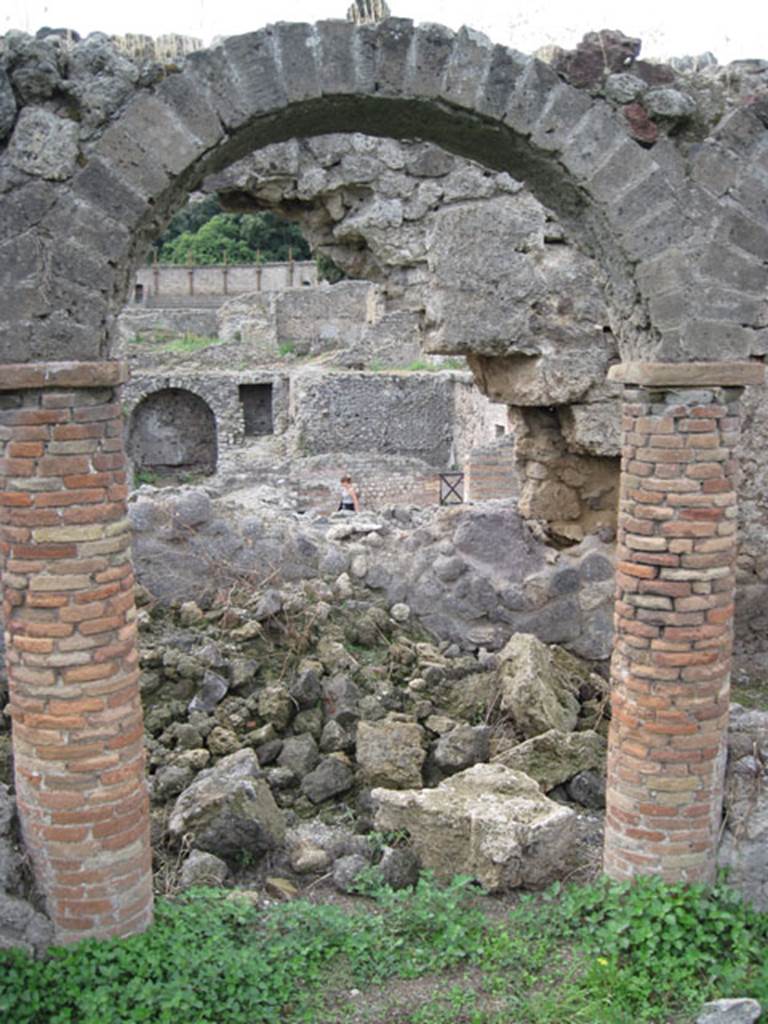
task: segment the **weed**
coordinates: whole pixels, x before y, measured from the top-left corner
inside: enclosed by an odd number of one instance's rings
[[[721,881],[715,887],[667,885],[653,878],[622,885],[606,881],[523,897],[505,919],[484,913],[470,879],[458,878],[442,889],[426,874],[414,889],[397,892],[369,881],[362,907],[347,913],[338,907],[297,901],[262,910],[224,891],[200,890],[157,902],[155,925],[142,935],[51,950],[46,958],[36,961],[20,951],[0,951],[0,1019],[20,1024],[171,1024],[180,1018],[202,1024],[301,1024],[370,1019],[342,1007],[351,986],[364,992],[421,977],[423,984],[401,1014],[399,1006],[374,1020],[400,1024],[619,1024],[690,1022],[706,999],[739,994],[768,1000],[768,915],[751,910]]]

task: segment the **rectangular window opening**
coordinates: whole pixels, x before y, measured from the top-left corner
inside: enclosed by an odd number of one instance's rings
[[[260,436],[274,433],[272,400],[273,384],[245,384],[239,386],[239,399],[243,409],[244,429],[245,436]]]

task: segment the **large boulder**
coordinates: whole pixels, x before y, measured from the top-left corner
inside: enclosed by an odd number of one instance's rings
[[[285,836],[285,821],[264,778],[254,751],[249,748],[240,750],[224,758],[214,767],[201,772],[196,779],[178,798],[168,821],[168,833],[176,843],[188,836],[193,847],[230,860],[246,851],[253,858],[277,847]]]
[[[605,692],[605,683],[587,665],[561,648],[546,645],[532,635],[520,633],[513,636],[499,654],[499,670],[500,710],[512,719],[518,732],[526,739],[554,729],[567,734],[577,728],[581,706],[580,698],[592,697],[595,692]]]
[[[565,733],[552,729],[517,745],[496,753],[493,762],[502,764],[509,768],[523,772],[538,782],[542,790],[546,792],[567,781],[582,771],[604,769],[607,745],[606,740],[596,732],[589,730],[573,733]]]
[[[480,764],[453,776],[433,789],[398,791],[378,788],[372,792],[376,828],[384,830],[408,830],[414,848],[423,866],[434,871],[439,880],[448,881],[457,873],[472,876],[491,893],[520,887],[540,888],[572,871],[576,816],[569,808],[556,804],[543,795],[537,783],[525,775],[498,764]]]
[[[397,713],[375,722],[360,721],[357,731],[356,756],[362,781],[369,786],[380,786],[396,789],[406,789],[423,785],[421,772],[426,754],[423,729],[416,721],[402,719]]]

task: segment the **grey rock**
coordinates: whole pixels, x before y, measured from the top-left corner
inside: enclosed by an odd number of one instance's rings
[[[13,892],[17,890],[21,880],[20,871],[22,864],[21,856],[9,838],[0,837],[0,892]]]
[[[274,728],[279,732],[286,728],[294,714],[296,709],[295,705],[288,690],[283,685],[271,685],[260,692],[258,702],[258,713],[266,721],[273,724]]]
[[[332,719],[325,723],[322,732],[320,740],[320,750],[324,753],[330,753],[340,751],[348,752],[354,749],[355,743],[354,735],[342,726],[335,720]]]
[[[549,647],[530,634],[516,634],[499,654],[500,709],[512,717],[518,730],[527,738],[555,729],[563,733],[572,732],[576,727],[579,715],[579,694],[582,687],[588,685],[593,674],[586,664],[559,648]]]
[[[0,837],[8,836],[15,813],[15,801],[10,793],[9,788],[6,784],[0,783]]]
[[[605,773],[593,770],[586,770],[578,773],[566,783],[566,791],[570,799],[591,810],[601,810],[605,809],[606,787]]]
[[[164,802],[179,795],[192,781],[194,777],[194,773],[190,768],[179,765],[166,765],[160,767],[154,775],[152,785],[152,797],[155,802]]]
[[[283,608],[283,599],[281,593],[274,589],[269,589],[261,596],[253,613],[253,618],[259,622],[276,615]]]
[[[182,866],[179,883],[182,890],[198,886],[218,887],[223,885],[229,874],[229,868],[223,860],[208,852],[193,849],[185,860]]]
[[[545,793],[581,772],[604,769],[607,744],[603,737],[592,731],[565,733],[552,729],[496,754],[492,760],[517,771],[523,772],[538,782]]]
[[[760,1018],[762,1011],[761,1005],[757,1000],[749,998],[732,998],[728,999],[720,999],[705,1003],[694,1024],[755,1024]]]
[[[59,50],[57,44],[46,40],[33,40],[23,36],[18,42],[18,46],[11,44],[11,48],[16,49],[14,67],[11,76],[14,87],[17,91],[23,104],[34,104],[50,98],[62,85],[61,70],[59,64]],[[10,38],[6,35],[6,45]]]
[[[315,706],[298,712],[293,721],[292,728],[294,734],[298,735],[305,732],[310,734],[315,740],[319,740],[323,729],[323,712],[321,706]]]
[[[226,695],[229,689],[229,685],[226,679],[211,670],[206,670],[197,693],[193,698],[188,707],[189,712],[196,711],[207,713],[212,712]]]
[[[392,716],[377,722],[362,721],[358,724],[356,742],[356,758],[361,777],[365,785],[404,789],[422,785],[421,769],[426,756],[424,730],[417,722]]]
[[[206,743],[210,753],[214,756],[222,756],[232,754],[241,749],[243,744],[237,734],[232,730],[217,724],[211,731],[206,739]]]
[[[302,777],[312,771],[319,761],[319,755],[317,743],[311,735],[306,734],[289,737],[284,741],[277,763],[282,767],[288,768],[298,777]]]
[[[322,670],[320,665],[316,663],[303,663],[299,668],[295,676],[288,684],[288,691],[291,697],[300,708],[308,708],[317,703],[321,696],[320,674]]]
[[[729,871],[729,882],[760,910],[768,909],[768,766],[758,751],[738,758],[729,758],[726,771],[724,802],[724,828],[718,852],[718,864]]]
[[[456,580],[466,570],[466,566],[462,559],[455,556],[450,557],[440,556],[433,562],[433,572],[444,582],[450,582]]]
[[[6,71],[4,67],[0,66],[0,143],[6,138],[12,129],[15,120],[17,107],[15,97]]]
[[[269,767],[264,774],[271,789],[280,791],[292,788],[297,784],[298,780],[296,775],[290,767],[286,766]]]
[[[628,72],[610,74],[603,85],[607,97],[617,103],[623,104],[632,102],[647,89],[646,83],[638,77]]]
[[[307,796],[312,803],[318,804],[349,791],[354,783],[354,773],[348,764],[334,756],[329,756],[322,759],[316,768],[302,779],[301,792]]]
[[[289,861],[292,870],[299,874],[309,874],[325,872],[330,866],[332,862],[331,856],[321,847],[307,840],[303,840],[297,844],[290,850]]]
[[[205,770],[179,797],[168,820],[168,833],[175,843],[187,835],[195,847],[228,860],[246,851],[253,855],[259,855],[276,848],[285,836],[285,821],[262,775],[255,753],[249,749],[243,749],[222,759],[214,768]]]
[[[407,847],[385,847],[377,867],[385,884],[395,890],[399,890],[415,886],[418,881],[420,870],[419,860],[415,853]]]
[[[259,763],[262,767],[273,764],[276,760],[282,748],[283,740],[276,738],[259,744],[253,744]]]
[[[290,855],[294,849],[306,844],[323,850],[331,860],[354,853],[362,856],[367,860],[371,860],[371,849],[366,837],[354,833],[343,826],[330,826],[316,818],[302,823],[287,831],[285,843]]]
[[[489,742],[491,730],[488,726],[461,724],[440,737],[435,746],[433,759],[443,772],[448,773],[457,772],[489,759]]]
[[[481,764],[452,776],[434,789],[397,791],[377,788],[372,791],[377,829],[408,830],[413,848],[424,868],[433,870],[440,880],[449,881],[457,872],[472,876],[491,893],[518,887],[539,888],[567,875],[574,869],[575,812],[546,799],[535,780],[499,765]]]
[[[131,95],[139,78],[139,70],[136,65],[117,49],[106,36],[100,33],[92,33],[70,52],[69,86],[79,101],[82,113],[82,121],[85,131],[92,131],[114,114]]]
[[[644,96],[643,103],[651,116],[677,119],[690,117],[696,110],[696,104],[692,97],[675,89],[669,88],[650,89]]]
[[[333,872],[333,883],[337,890],[343,893],[350,893],[354,891],[356,883],[363,871],[368,870],[369,864],[365,857],[355,854],[351,854],[340,858],[334,863]]]
[[[356,723],[360,716],[359,707],[360,691],[354,682],[346,675],[338,674],[322,681],[322,695],[325,712],[327,717],[334,720],[344,728],[348,728]]]
[[[259,663],[253,659],[247,658],[234,658],[231,664],[231,690],[242,690],[250,683],[254,682],[259,670]]]
[[[54,932],[53,925],[47,917],[39,912],[26,900],[0,892],[0,949],[10,949],[17,948],[33,954],[41,954],[54,941]]]
[[[11,161],[18,169],[28,174],[54,181],[63,181],[70,177],[74,171],[79,150],[77,124],[41,108],[25,107],[20,114],[9,143],[8,154]]]

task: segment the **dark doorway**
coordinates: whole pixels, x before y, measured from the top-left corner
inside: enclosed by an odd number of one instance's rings
[[[248,384],[239,386],[239,398],[243,409],[244,427],[245,436],[258,436],[274,433],[272,402],[273,385],[269,383],[265,384]]]

